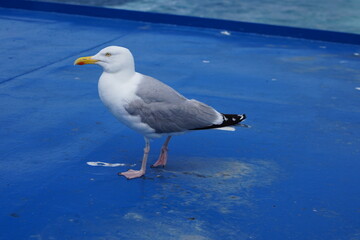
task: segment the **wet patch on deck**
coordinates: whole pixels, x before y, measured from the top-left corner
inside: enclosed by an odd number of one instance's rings
[[[278,180],[281,171],[275,162],[256,159],[196,157],[178,157],[174,156],[168,160],[172,162],[164,169],[148,169],[145,177],[133,180],[126,180],[125,178],[115,179],[135,191],[141,190],[141,203],[136,198],[133,203],[129,202],[130,207],[123,208],[119,205],[110,210],[105,208],[101,217],[95,217],[91,220],[87,217],[79,216],[77,220],[69,220],[69,224],[77,225],[80,231],[85,232],[90,235],[96,235],[100,225],[104,239],[174,239],[215,240],[221,238],[232,240],[247,239],[255,236],[243,228],[238,220],[246,216],[250,218],[258,215],[257,202],[252,193],[262,188],[270,188],[273,182]],[[47,229],[46,235],[50,236],[55,229]],[[58,223],[63,223],[65,219],[60,219]],[[233,224],[235,220],[239,224]],[[115,191],[122,191],[120,188]]]

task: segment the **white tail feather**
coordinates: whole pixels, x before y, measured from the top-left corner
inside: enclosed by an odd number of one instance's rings
[[[237,130],[233,127],[226,126],[228,127],[215,128],[213,129],[218,130],[230,131],[234,131]]]

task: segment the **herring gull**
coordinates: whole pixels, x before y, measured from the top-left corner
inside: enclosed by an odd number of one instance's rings
[[[140,177],[144,175],[146,170],[146,164],[150,148],[150,139],[159,137],[166,136],[166,140],[161,149],[160,155],[158,159],[151,167],[165,166],[167,162],[168,145],[172,136],[193,130],[215,129],[232,131],[236,130],[233,126],[239,125],[246,118],[245,114],[224,114],[220,113],[213,108],[199,101],[187,99],[169,86],[151,77],[142,74],[135,71],[135,66],[133,56],[127,48],[116,46],[111,46],[103,49],[94,56],[78,58],[74,63],[75,65],[94,64],[100,65],[104,70],[98,82],[98,90],[100,98],[104,104],[119,121],[143,135],[145,139],[145,145],[141,168],[140,170],[130,170],[119,173],[129,179]]]

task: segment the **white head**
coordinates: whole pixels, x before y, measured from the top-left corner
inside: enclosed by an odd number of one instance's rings
[[[82,57],[77,59],[74,63],[75,65],[94,64],[101,65],[99,66],[103,67],[104,72],[111,73],[115,73],[122,72],[132,74],[130,73],[135,73],[134,59],[131,53],[127,48],[116,46],[110,46],[103,49],[93,56],[87,57]]]

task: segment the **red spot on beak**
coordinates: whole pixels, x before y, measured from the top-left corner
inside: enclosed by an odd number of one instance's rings
[[[78,65],[84,65],[84,62],[80,62],[78,63],[76,64]]]

